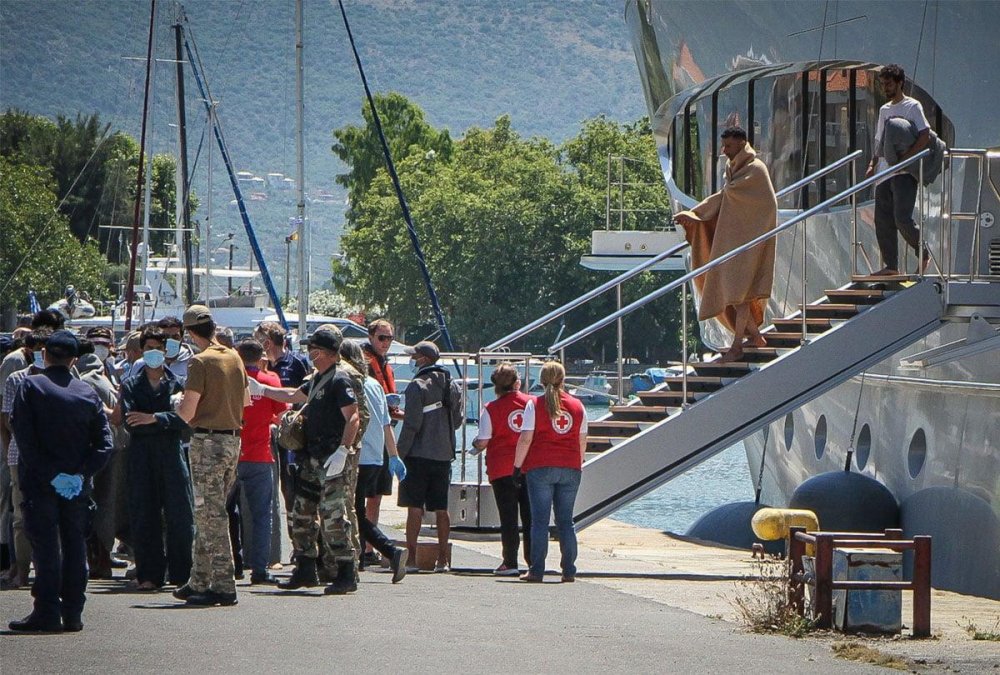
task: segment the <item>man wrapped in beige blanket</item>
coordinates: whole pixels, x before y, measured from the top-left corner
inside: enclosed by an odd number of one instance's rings
[[[677,214],[674,220],[684,227],[687,239],[691,246],[693,267],[697,268],[776,227],[777,206],[775,195],[767,168],[747,141],[746,131],[739,127],[728,127],[722,134],[722,151],[728,159],[724,187],[691,209]],[[775,245],[773,238],[756,246],[693,280],[700,295],[699,320],[705,320],[716,317],[734,333],[733,344],[723,356],[722,361],[734,361],[743,357],[743,346],[765,347],[766,342],[759,330],[764,318],[764,309],[772,289]]]

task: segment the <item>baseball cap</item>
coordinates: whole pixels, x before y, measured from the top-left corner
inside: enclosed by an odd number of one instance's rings
[[[86,332],[86,336],[93,344],[109,345],[113,345],[113,334],[110,328],[100,326],[91,328]]]
[[[413,355],[421,355],[434,361],[438,360],[440,353],[438,348],[433,342],[427,341],[422,341],[411,347],[405,348],[405,353]]]
[[[185,328],[192,326],[208,324],[212,321],[212,316],[208,307],[196,304],[187,308],[183,314],[182,323]]]
[[[79,342],[76,336],[68,330],[59,330],[52,333],[47,340],[45,347],[46,352],[53,357],[60,359],[77,357],[79,350]]]
[[[309,339],[308,343],[310,348],[315,347],[326,349],[330,351],[338,352],[343,341],[343,337],[341,331],[336,326],[330,325],[323,325],[313,332]]]

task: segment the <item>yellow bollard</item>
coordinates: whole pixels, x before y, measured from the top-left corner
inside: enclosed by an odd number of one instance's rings
[[[752,530],[758,538],[767,541],[788,539],[790,528],[794,526],[804,527],[809,531],[814,532],[819,530],[819,524],[817,516],[813,511],[804,509],[770,508],[765,508],[756,512],[751,521]],[[811,546],[807,546],[807,552],[812,556]]]

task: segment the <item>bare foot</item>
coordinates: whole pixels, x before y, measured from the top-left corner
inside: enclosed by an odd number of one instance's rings
[[[760,348],[766,347],[767,343],[766,338],[760,334],[755,335],[748,338],[745,346]]]
[[[742,347],[737,345],[738,346],[733,346],[722,355],[718,362],[721,363],[728,363],[740,360],[743,356],[743,351]]]
[[[897,276],[900,274],[899,270],[892,268],[887,267],[873,273],[871,276]]]

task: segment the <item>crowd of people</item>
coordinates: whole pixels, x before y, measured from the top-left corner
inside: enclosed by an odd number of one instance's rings
[[[323,325],[309,337],[306,355],[289,350],[284,329],[273,321],[259,324],[252,337],[235,342],[232,331],[216,325],[207,306],[192,305],[181,318],[167,317],[130,333],[117,346],[111,329],[96,326],[79,335],[64,329],[61,314],[45,309],[16,331],[0,366],[2,400],[0,526],[3,563],[2,588],[27,587],[32,566],[34,609],[26,618],[8,624],[13,631],[81,631],[87,579],[112,579],[114,568],[127,568],[124,579],[135,592],[156,592],[170,586],[174,597],[192,606],[237,605],[237,580],[289,590],[325,585],[324,594],[339,595],[358,591],[359,572],[384,560],[395,584],[417,569],[418,539],[425,512],[434,512],[437,538],[433,571],[451,570],[448,501],[457,430],[465,416],[461,386],[439,362],[439,348],[427,341],[409,348],[415,373],[401,398],[387,354],[395,336],[388,320],[372,321],[367,343],[345,340],[337,326]],[[487,467],[501,514],[504,559],[495,574],[517,575],[520,525],[525,527],[525,582],[543,579],[550,510],[554,509],[563,554],[562,581],[575,579],[575,541],[571,516],[586,444],[586,420],[581,404],[563,391],[562,365],[551,363],[542,368],[543,397],[524,396],[515,367],[501,363],[492,374],[499,398],[486,406],[475,447],[487,450]],[[399,481],[398,504],[407,510],[405,545],[398,545],[378,527],[381,497],[392,494],[393,478]],[[294,571],[282,579],[272,573],[281,567],[282,527],[292,541]]]

